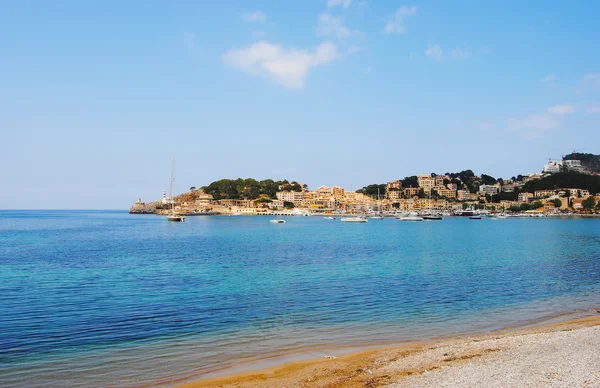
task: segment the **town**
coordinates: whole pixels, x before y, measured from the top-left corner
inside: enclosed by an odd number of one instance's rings
[[[467,210],[485,213],[509,212],[533,215],[540,214],[597,214],[600,201],[600,174],[580,160],[564,159],[560,161],[551,161],[543,167],[542,172],[516,176],[509,179],[495,178],[485,174],[475,175],[470,169],[457,173],[435,174],[423,174],[390,181],[385,184],[374,184],[355,191],[349,191],[337,186],[321,186],[313,190],[297,182],[265,180],[260,182],[253,179],[222,180],[198,189],[191,187],[190,192],[169,198],[164,191],[162,200],[147,204],[140,200],[131,208],[130,213],[151,213],[162,214],[174,209],[176,213],[186,215],[291,215],[372,214],[391,215],[408,212],[456,214]]]

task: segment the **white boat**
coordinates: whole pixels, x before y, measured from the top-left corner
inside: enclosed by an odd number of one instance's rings
[[[425,219],[416,213],[410,213],[407,215],[401,216],[400,218],[396,218],[402,221],[422,221]]]
[[[425,220],[442,220],[443,218],[441,215],[437,214],[426,214],[421,217]]]
[[[483,217],[479,214],[474,214],[471,216],[469,216],[469,219],[476,220],[481,220],[482,218]]]
[[[280,219],[274,219],[269,221],[271,222],[269,223],[280,224],[287,223],[285,222],[287,221]]]
[[[507,219],[511,217],[509,214],[501,213],[496,216],[497,219]]]
[[[384,219],[384,217],[380,215],[377,215],[373,216],[368,217],[371,219],[380,220]]]
[[[343,217],[341,218],[341,222],[354,223],[365,223],[369,221],[364,217],[360,216],[356,216],[354,217]]]
[[[177,222],[185,222],[185,218],[187,218],[183,215],[175,213],[175,203],[173,195],[173,189],[175,177],[174,172],[174,159],[172,165],[172,170],[170,186],[170,194],[169,201],[171,204],[171,212],[168,216],[167,219],[168,221]]]
[[[331,216],[328,216],[324,217],[324,220],[335,220],[336,218]]]

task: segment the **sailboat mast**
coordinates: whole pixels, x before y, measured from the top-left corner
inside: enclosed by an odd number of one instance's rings
[[[175,163],[173,158],[172,165],[171,179],[170,186],[170,192],[169,196],[171,198],[169,199],[171,203],[172,211],[174,211],[174,206],[173,189],[175,177],[174,172],[175,171],[174,169]]]

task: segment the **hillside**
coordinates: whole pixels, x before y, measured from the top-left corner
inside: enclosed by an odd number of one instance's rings
[[[600,173],[600,155],[596,155],[589,153],[572,153],[564,156],[564,160],[580,160],[583,167],[592,172]]]

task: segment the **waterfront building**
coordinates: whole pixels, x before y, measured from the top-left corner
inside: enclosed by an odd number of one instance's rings
[[[291,202],[295,204],[299,204],[302,203],[304,194],[303,192],[287,191],[281,191],[276,193],[277,199],[281,200],[282,201]]]
[[[446,187],[442,185],[443,186],[437,186],[433,188],[437,193],[440,197],[451,198],[456,198],[456,191],[454,190],[447,189]]]
[[[551,196],[555,194],[555,191],[553,190],[537,190],[535,191],[534,192],[534,197],[537,198],[546,198]]]

